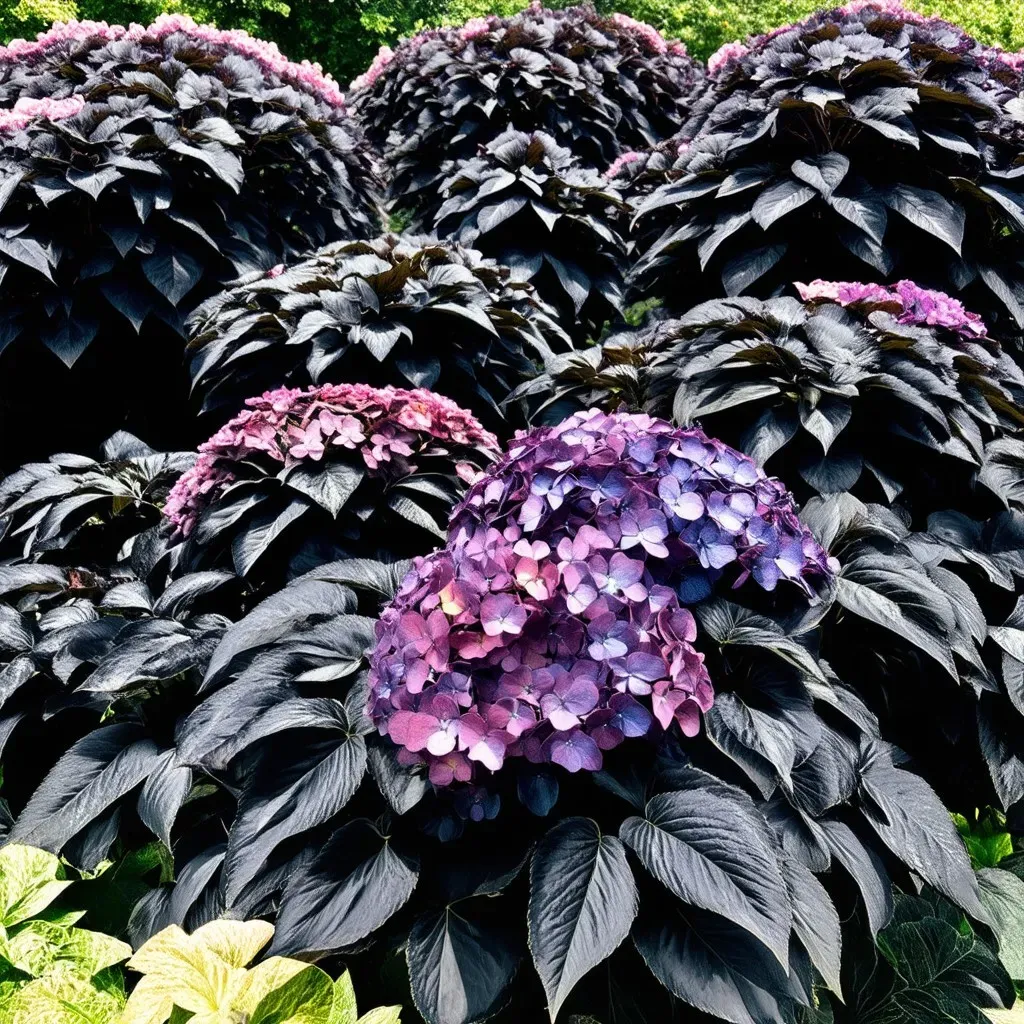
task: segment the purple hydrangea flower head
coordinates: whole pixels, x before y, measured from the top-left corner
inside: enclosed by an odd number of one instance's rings
[[[741,453],[709,438],[699,428],[679,429],[649,416],[592,411],[571,417],[558,426],[516,435],[507,454],[475,482],[452,519],[447,548],[417,562],[377,624],[371,663],[370,715],[380,731],[400,746],[403,763],[423,763],[436,786],[499,770],[510,757],[557,764],[569,772],[600,770],[605,752],[627,741],[675,728],[694,737],[715,696],[702,654],[696,649],[697,625],[686,601],[705,595],[728,574],[736,587],[750,580],[766,590],[793,583],[812,599],[835,567],[798,518],[787,490]]]
[[[170,493],[163,512],[184,537],[192,531],[200,514],[236,479],[232,464],[255,458],[287,468],[304,462],[319,463],[340,450],[357,450],[370,473],[394,479],[414,472],[420,458],[437,454],[452,455],[460,446],[467,453],[496,453],[498,440],[481,426],[474,416],[446,398],[424,389],[374,388],[363,384],[317,385],[304,390],[281,388],[247,400],[246,408],[199,448],[200,455],[194,467],[181,476]],[[457,462],[458,475],[471,480],[478,472],[470,462]]]
[[[884,308],[896,314],[899,322],[911,325],[941,326],[969,338],[981,338],[987,335],[986,325],[978,314],[967,311],[960,301],[942,292],[923,288],[909,280],[901,280],[890,286],[869,283],[849,282],[830,282],[819,279],[806,284],[797,282],[795,286],[804,301],[822,300],[835,302],[843,306],[854,305]]]

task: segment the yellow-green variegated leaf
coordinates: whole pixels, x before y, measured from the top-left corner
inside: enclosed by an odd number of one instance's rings
[[[333,1003],[333,984],[329,976],[321,969],[312,965],[304,965],[303,969],[295,974],[284,984],[267,993],[256,1006],[249,1020],[249,1024],[327,1024]]]
[[[0,942],[0,956],[19,970],[35,978],[40,977],[46,973],[59,957],[60,950],[69,940],[69,933],[67,929],[45,921],[33,920],[10,932]]]
[[[357,1024],[401,1024],[401,1006],[388,1006],[386,1007],[379,1007],[371,1011],[359,1018]]]
[[[58,955],[60,960],[69,964],[76,974],[88,978],[107,968],[126,960],[132,955],[131,946],[107,934],[79,928],[71,928],[68,933],[68,940],[60,949]]]
[[[19,990],[5,1010],[8,1015],[4,1017],[5,1024],[114,1024],[122,1008],[122,1000],[114,991],[100,989],[68,970],[59,967],[42,978],[33,980]]]
[[[211,1022],[222,1016],[230,1023],[229,1015],[235,997],[245,979],[245,971],[232,967],[193,936],[189,937],[179,927],[169,926],[146,942],[132,957],[128,965],[144,974],[128,999],[120,1024],[164,1024],[174,1005],[194,1013],[199,1024],[206,1018]]]
[[[1024,1024],[1024,1002],[1018,1002],[1011,1010],[983,1010],[984,1015],[994,1024]]]
[[[356,997],[350,973],[346,971],[334,984],[334,998],[331,1013],[328,1024],[357,1024],[358,1014]]]
[[[271,957],[248,971],[236,997],[236,1008],[251,1017],[261,1000],[273,991],[282,987],[298,974],[309,967],[307,963],[284,957]]]
[[[260,951],[272,938],[274,930],[273,925],[261,920],[242,921],[226,920],[217,920],[204,925],[192,934],[191,939],[194,944],[202,946],[229,966],[235,968],[242,968],[252,961]]]
[[[63,878],[63,869],[57,857],[46,851],[18,844],[13,844],[0,848],[0,924],[8,928],[37,915],[55,899],[71,883]]]

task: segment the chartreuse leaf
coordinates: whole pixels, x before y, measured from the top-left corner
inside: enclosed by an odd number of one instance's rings
[[[47,851],[13,843],[0,849],[0,925],[8,929],[21,922],[36,916],[56,898],[71,883],[64,879],[63,869],[57,857]]]
[[[245,968],[273,938],[273,926],[263,921],[218,920],[201,927],[190,936],[176,926],[169,926],[146,942],[129,962],[129,966],[145,974],[130,996],[119,1024],[183,1024],[187,1020],[194,1024],[325,1024],[358,1024],[354,993],[347,975],[336,986],[321,968],[296,960],[274,955],[249,970]],[[397,1023],[397,1008],[384,1008],[368,1019],[369,1024]]]
[[[1024,1002],[1018,1001],[1012,1009],[1006,1010],[987,1010],[983,1011],[986,1018],[993,1024],[1024,1024]]]
[[[346,971],[334,984],[334,997],[328,1024],[357,1024],[358,1018],[358,1013],[356,996],[350,973]]]
[[[8,1005],[0,1004],[0,1017],[8,1024],[114,1024],[124,1003],[123,994],[116,989],[100,988],[68,969],[60,969],[49,973],[46,977],[34,980],[18,991]]]
[[[249,1019],[250,1024],[325,1024],[330,1014],[333,1002],[333,985],[328,975],[318,967],[310,965],[295,974],[283,985],[267,993],[255,1007]]]
[[[327,1024],[401,1024],[401,1006],[377,1007],[359,1018],[355,993],[350,974],[347,970],[334,984],[334,998]]]

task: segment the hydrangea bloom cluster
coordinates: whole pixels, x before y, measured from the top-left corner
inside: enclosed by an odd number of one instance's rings
[[[716,74],[731,61],[741,58],[748,52],[748,47],[739,41],[725,43],[707,59],[707,71],[710,76]]]
[[[497,438],[482,428],[476,418],[446,398],[424,389],[374,388],[360,384],[344,384],[295,389],[281,388],[247,400],[246,408],[199,448],[200,456],[195,465],[175,483],[163,512],[184,537],[190,533],[202,511],[235,479],[234,465],[259,453],[288,468],[302,461],[319,462],[332,450],[339,447],[358,452],[370,473],[394,479],[415,472],[417,458],[446,451],[445,445],[497,452]],[[459,473],[470,480],[478,472],[470,463],[459,464]]]
[[[282,54],[275,43],[254,38],[243,30],[222,30],[210,25],[199,25],[190,16],[179,14],[162,14],[149,27],[133,23],[127,27],[92,21],[57,22],[48,31],[39,33],[35,41],[14,39],[5,47],[0,46],[0,63],[27,62],[42,58],[69,44],[88,40],[97,42],[136,41],[146,38],[157,42],[177,33],[183,33],[208,46],[229,51],[256,61],[266,73],[314,94],[332,106],[344,107],[344,97],[336,82],[317,64],[305,60],[300,63],[291,61]]]
[[[43,98],[35,99],[24,97],[17,100],[10,110],[0,110],[0,132],[11,132],[23,130],[34,120],[41,119],[56,121],[74,116],[83,110],[85,103],[81,96],[75,95],[62,99]]]
[[[987,328],[979,315],[966,310],[960,301],[942,292],[923,288],[908,280],[902,280],[891,286],[856,282],[831,282],[817,279],[807,284],[797,282],[795,286],[804,302],[823,298],[843,305],[864,304],[892,306],[901,324],[941,326],[970,338],[981,338],[987,336]]]
[[[372,658],[370,713],[379,730],[400,746],[406,763],[425,762],[434,785],[471,781],[475,763],[496,772],[510,756],[558,764],[570,772],[601,769],[603,750],[676,724],[686,736],[695,736],[714,695],[688,604],[707,596],[715,582],[729,572],[736,587],[751,577],[767,591],[788,580],[813,597],[816,585],[834,571],[826,554],[798,519],[785,487],[762,472],[751,459],[695,429],[680,429],[645,415],[591,411],[571,417],[558,426],[517,435],[508,454],[475,483],[453,517],[446,549],[418,562],[377,624],[377,642]]]

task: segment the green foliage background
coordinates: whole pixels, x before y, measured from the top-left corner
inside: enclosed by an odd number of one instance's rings
[[[0,40],[32,36],[54,20],[78,17],[124,24],[131,21],[146,23],[163,11],[180,11],[227,28],[243,28],[260,37],[276,41],[288,56],[318,61],[344,83],[364,69],[378,48],[429,24],[458,23],[484,13],[510,14],[526,5],[527,0],[277,0],[0,0]],[[684,40],[692,54],[704,59],[723,43],[796,20],[821,5],[813,0],[597,0],[596,6],[607,11],[619,10],[657,26],[666,36]],[[1024,15],[1021,0],[909,0],[907,5],[924,13],[938,14],[960,25],[983,42],[1014,50],[1024,48]],[[565,0],[548,0],[550,6],[566,6]]]

